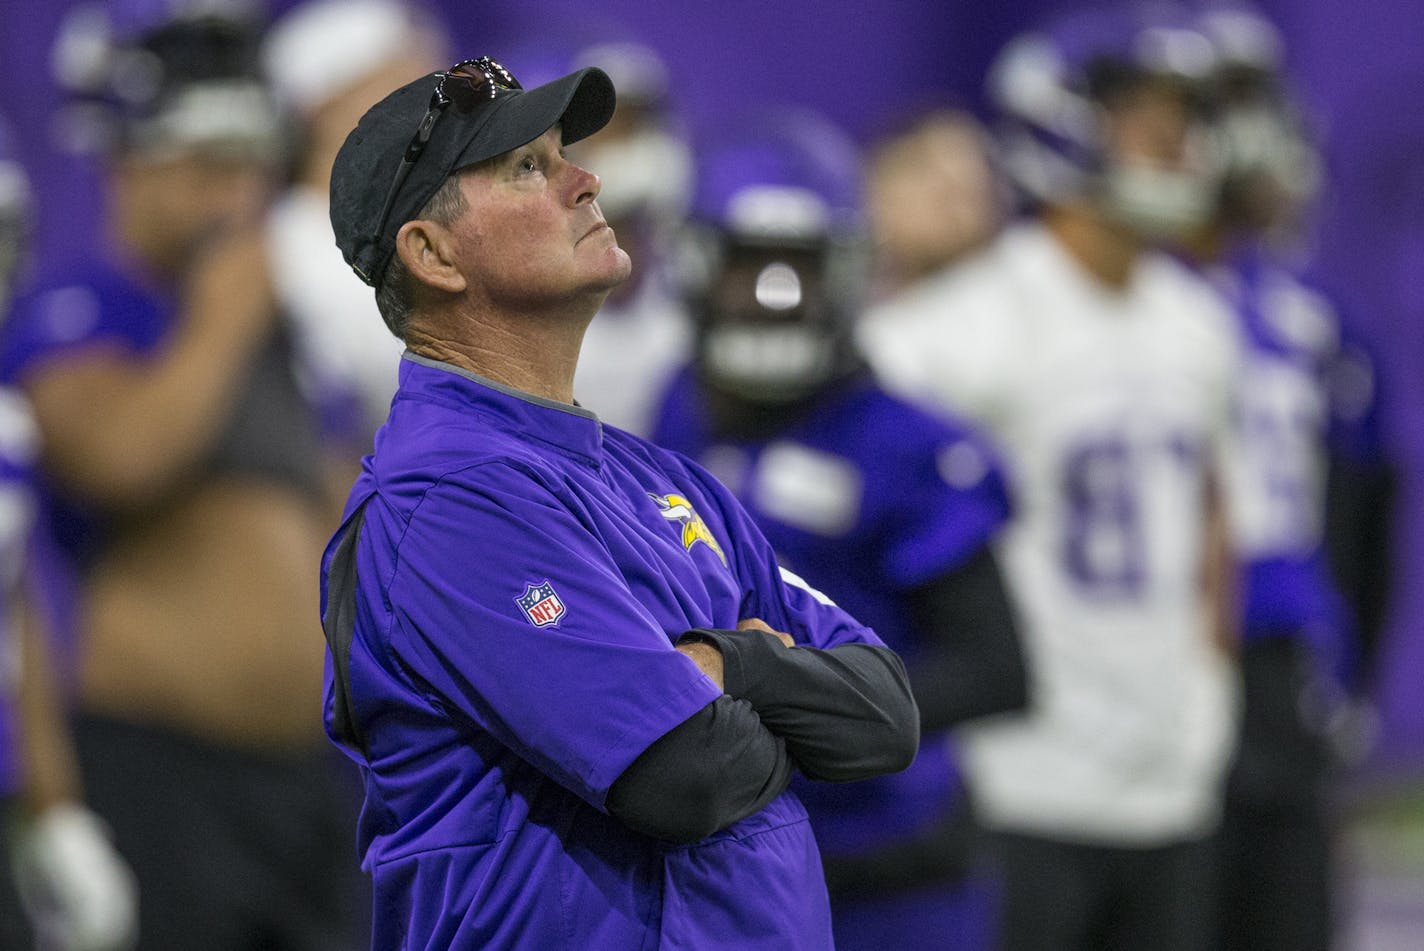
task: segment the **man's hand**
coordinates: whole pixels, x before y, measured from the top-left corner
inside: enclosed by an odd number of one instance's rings
[[[884,645],[852,642],[826,649],[795,645],[790,635],[777,631],[760,618],[741,618],[735,631],[711,628],[689,630],[679,640],[679,647],[713,645],[721,653],[723,694],[750,705],[765,728],[782,740],[799,770],[811,780],[850,781],[905,769],[913,761],[919,745],[919,715],[901,659]]]
[[[675,649],[689,657],[694,661],[702,672],[712,679],[719,689],[725,689],[723,656],[718,648],[709,643],[697,641],[676,644]]]
[[[724,658],[718,647],[708,641],[688,640],[676,644],[675,649],[691,658],[704,673],[713,680],[719,688],[725,690],[725,673]],[[737,627],[739,631],[755,630],[771,634],[787,647],[794,647],[794,642],[790,635],[774,630],[758,617],[739,620]]]
[[[217,236],[208,244],[196,252],[186,276],[186,319],[197,322],[210,322],[223,333],[248,343],[264,341],[278,312],[270,276],[266,235],[257,222]]]
[[[759,618],[749,618],[738,621],[737,630],[757,630],[772,634],[780,640],[787,647],[795,646],[794,639],[788,634],[774,630]]]

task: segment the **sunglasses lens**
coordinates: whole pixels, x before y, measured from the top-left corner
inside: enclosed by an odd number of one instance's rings
[[[448,70],[441,86],[443,93],[456,108],[463,113],[469,113],[492,100],[500,89],[518,89],[522,88],[516,79],[501,65],[487,57],[476,60],[463,62]]]

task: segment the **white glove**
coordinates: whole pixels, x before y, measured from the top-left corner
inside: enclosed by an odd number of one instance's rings
[[[124,951],[133,947],[137,936],[137,885],[130,869],[112,846],[104,823],[85,807],[70,803],[51,807],[22,825],[11,856],[17,891],[35,929],[39,948],[45,951]]]

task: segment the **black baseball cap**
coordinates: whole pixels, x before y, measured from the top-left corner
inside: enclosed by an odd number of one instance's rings
[[[565,145],[587,137],[607,125],[615,109],[615,91],[607,74],[596,68],[585,68],[532,89],[498,88],[487,107],[468,114],[446,107],[435,121],[428,140],[395,194],[384,226],[379,220],[408,147],[429,110],[441,73],[432,73],[397,89],[367,111],[343,144],[333,164],[330,195],[330,215],[337,244],[346,261],[366,284],[378,286],[394,250],[395,236],[403,224],[412,219],[452,173],[504,153],[536,139],[560,122]]]

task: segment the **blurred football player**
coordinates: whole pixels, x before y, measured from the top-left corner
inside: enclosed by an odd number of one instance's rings
[[[1005,456],[1016,513],[1001,544],[1007,576],[1023,613],[1031,709],[1026,715],[963,729],[964,762],[979,814],[992,831],[1003,875],[1002,946],[1009,951],[1121,948],[1192,949],[1210,945],[1211,834],[1219,818],[1219,785],[1232,734],[1232,677],[1226,641],[1231,607],[1219,457],[1229,440],[1237,351],[1231,318],[1207,283],[1153,246],[1196,229],[1211,210],[1219,164],[1199,106],[1214,54],[1210,42],[1172,9],[1100,8],[1071,14],[1010,43],[991,70],[989,91],[1004,118],[1003,158],[1034,211],[978,257],[884,305],[861,325],[872,360],[898,388],[966,415],[987,429]]]
[[[799,783],[796,789],[810,812],[830,888],[837,948],[989,948],[987,891],[967,874],[972,821],[945,730],[970,718],[1022,708],[1026,681],[1013,616],[991,544],[1009,514],[1004,482],[991,448],[963,422],[933,416],[882,391],[852,343],[852,325],[866,293],[865,236],[858,199],[857,154],[842,133],[818,117],[790,110],[767,110],[699,150],[693,217],[699,265],[688,289],[697,332],[693,364],[677,375],[660,408],[654,440],[699,459],[735,491],[771,541],[784,567],[803,575],[843,607],[864,619],[905,659],[922,716],[921,754],[905,773],[852,784]]]
[[[872,146],[867,163],[867,215],[874,251],[874,297],[888,297],[942,272],[988,244],[1003,224],[1010,198],[997,166],[990,134],[972,114],[948,107],[936,107],[918,112],[881,134]]]
[[[83,803],[61,680],[49,633],[42,627],[40,611],[29,608],[23,591],[37,502],[32,469],[38,449],[37,431],[27,404],[13,388],[0,388],[0,812],[0,850],[9,859],[0,869],[0,947],[52,951],[118,951],[132,946],[135,936],[137,895],[131,872],[115,852],[104,825]],[[4,315],[25,254],[31,201],[27,177],[15,157],[6,125],[0,120],[0,316]]]
[[[1236,310],[1247,346],[1240,412],[1243,437],[1232,468],[1238,520],[1237,543],[1243,563],[1242,706],[1241,741],[1228,779],[1221,837],[1223,948],[1325,950],[1335,945],[1333,827],[1326,783],[1342,745],[1358,746],[1360,710],[1387,589],[1391,476],[1380,445],[1373,366],[1362,350],[1348,342],[1330,299],[1303,283],[1284,262],[1283,246],[1297,238],[1320,179],[1319,159],[1283,70],[1280,36],[1271,23],[1243,5],[1219,5],[1204,13],[1201,26],[1218,48],[1212,101],[1227,159],[1216,213],[1190,243],[1191,251]],[[1351,555],[1341,560],[1357,578],[1370,578],[1368,595],[1347,579],[1344,590],[1332,576],[1326,526],[1332,525]]]
[[[387,91],[436,68],[448,59],[443,31],[430,12],[404,0],[311,0],[293,7],[272,26],[263,42],[263,65],[274,95],[292,124],[296,146],[292,184],[273,205],[267,226],[274,291],[292,320],[305,383],[322,408],[325,440],[350,463],[339,472],[348,485],[360,456],[370,450],[373,432],[385,419],[394,390],[402,345],[377,318],[369,290],[349,269],[331,239],[329,213],[330,170],[338,149],[361,115]]]
[[[280,156],[276,116],[257,69],[258,20],[242,6],[173,2],[73,8],[54,50],[58,75],[89,106],[102,151],[106,209],[103,253],[75,261],[51,261],[16,303],[0,337],[0,376],[23,391],[34,408],[44,450],[37,468],[50,527],[78,587],[72,600],[76,698],[75,738],[90,806],[106,821],[140,885],[139,928],[144,948],[329,948],[347,938],[365,909],[350,828],[356,793],[323,742],[314,697],[323,670],[316,583],[320,554],[335,506],[325,477],[317,414],[299,385],[290,327],[274,301],[261,220]]]

